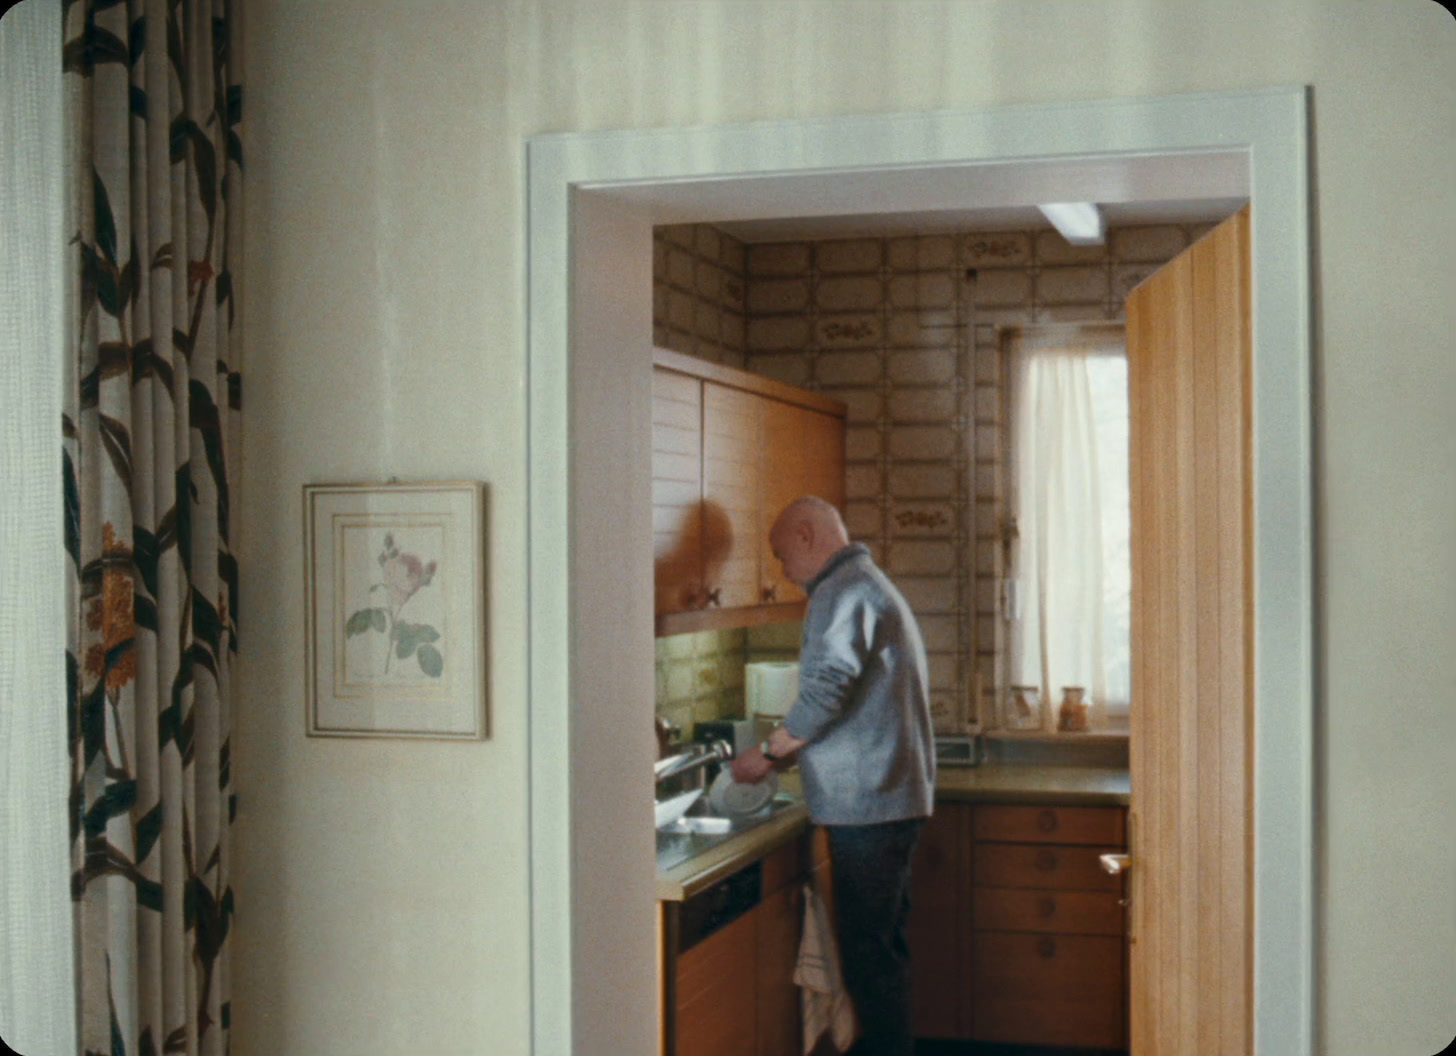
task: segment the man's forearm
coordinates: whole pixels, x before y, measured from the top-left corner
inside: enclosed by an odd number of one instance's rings
[[[767,742],[768,748],[768,754],[776,760],[792,758],[808,741],[792,736],[782,725],[774,728]]]

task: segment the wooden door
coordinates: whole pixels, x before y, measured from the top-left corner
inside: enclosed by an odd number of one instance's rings
[[[1247,208],[1215,229],[1137,288],[1127,302],[1131,435],[1133,708],[1131,729],[1130,1022],[1132,1056],[1247,1056],[1252,1038],[1252,844],[1251,725],[1253,644],[1251,559],[1249,214]]]

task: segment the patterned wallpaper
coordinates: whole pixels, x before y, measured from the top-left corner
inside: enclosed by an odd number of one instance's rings
[[[993,724],[996,687],[1002,682],[1004,632],[998,605],[1003,564],[1004,482],[1004,332],[1010,328],[1050,324],[1121,322],[1126,293],[1212,225],[1200,224],[1113,228],[1104,246],[1072,247],[1053,231],[1003,231],[744,245],[706,224],[657,230],[653,333],[659,345],[833,395],[847,404],[846,519],[853,538],[867,543],[915,609],[926,638],[937,727],[943,732],[960,731],[979,717]],[[741,665],[755,646],[749,633],[729,632],[714,642],[683,643],[661,640],[658,652],[659,712],[701,718],[734,713],[742,707]],[[798,625],[778,635],[777,648],[797,640]],[[694,680],[676,672],[685,663],[699,674]],[[979,713],[973,690],[983,687]],[[714,667],[719,684],[708,689]]]

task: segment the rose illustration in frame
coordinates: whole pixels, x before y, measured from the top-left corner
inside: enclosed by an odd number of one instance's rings
[[[312,736],[363,736],[471,738],[485,736],[484,530],[484,486],[468,482],[382,485],[320,484],[304,486],[306,581],[308,732]]]

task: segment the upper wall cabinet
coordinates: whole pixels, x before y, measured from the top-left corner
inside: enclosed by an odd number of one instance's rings
[[[844,405],[836,400],[752,374],[664,350],[655,350],[653,398],[653,504],[656,575],[656,629],[659,636],[702,630],[735,628],[802,618],[805,595],[785,579],[768,543],[768,532],[781,509],[800,495],[815,494],[842,508],[844,499]]]

